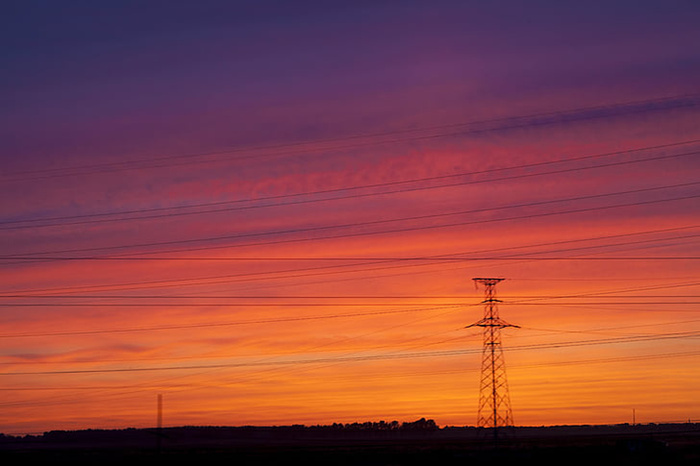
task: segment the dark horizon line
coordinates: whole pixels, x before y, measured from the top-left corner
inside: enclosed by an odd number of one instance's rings
[[[335,422],[331,424],[275,424],[265,425],[253,424],[231,425],[177,425],[160,427],[156,426],[146,427],[88,427],[76,429],[54,429],[41,432],[9,434],[0,431],[0,438],[5,437],[39,437],[59,433],[99,433],[133,431],[205,429],[281,429],[343,429],[366,426],[371,426],[367,431],[391,430],[377,428],[382,425],[396,425],[400,427],[394,430],[409,429],[413,426],[424,424],[439,430],[459,429],[482,430],[489,431],[494,427],[481,427],[474,425],[452,425],[448,424],[440,426],[434,420],[423,417],[414,421],[373,421]],[[547,429],[580,428],[646,427],[687,425],[700,426],[700,420],[690,419],[682,421],[636,422],[603,423],[520,425],[498,426],[498,429]]]

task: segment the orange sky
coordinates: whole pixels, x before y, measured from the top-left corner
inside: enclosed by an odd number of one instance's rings
[[[55,53],[55,60],[78,60],[64,70],[69,80],[22,84],[49,96],[54,108],[30,117],[35,100],[15,88],[20,121],[4,134],[0,267],[3,285],[0,294],[0,433],[35,433],[53,429],[154,426],[157,394],[164,395],[164,425],[269,425],[433,419],[441,426],[476,423],[482,338],[479,328],[463,328],[482,318],[482,289],[475,289],[472,277],[505,277],[497,288],[502,318],[521,327],[502,330],[514,420],[517,425],[618,423],[655,422],[698,420],[700,333],[699,128],[696,55],[676,46],[694,33],[681,19],[666,43],[637,56],[634,38],[590,14],[618,42],[609,50],[574,29],[568,38],[593,61],[567,62],[551,36],[521,47],[534,59],[553,62],[533,74],[507,50],[518,50],[515,32],[487,50],[445,50],[437,57],[399,40],[386,42],[380,19],[368,25],[360,54],[339,37],[312,58],[301,52],[340,13],[319,11],[308,38],[294,18],[279,23],[253,10],[245,33],[259,39],[257,52],[230,52],[252,67],[229,84],[206,73],[222,72],[214,59],[224,49],[211,48],[199,63],[193,44],[212,44],[206,15],[184,33],[166,24],[158,37],[142,32],[126,40],[117,18],[108,33],[87,29]],[[99,35],[129,63],[143,60],[131,47],[141,43],[149,54],[170,42],[182,45],[192,76],[165,62],[166,77],[147,59],[135,70],[119,69],[123,84],[112,83],[99,66],[117,66],[87,54],[87,38]],[[425,25],[419,32],[441,44],[451,38],[450,6],[443,15],[422,19],[416,10],[396,12]],[[50,72],[52,63],[30,59],[32,50],[12,61],[12,78],[19,82],[23,72]],[[321,58],[336,52],[354,74],[353,81]],[[683,79],[663,64],[667,49],[688,69]],[[287,45],[262,40],[275,24],[291,37]],[[261,91],[258,102],[250,95],[236,108],[236,85]],[[375,74],[356,70],[376,65],[395,50],[397,59]],[[93,104],[88,97],[92,88],[133,95],[134,102],[101,91]],[[163,80],[162,95],[144,89],[146,78]],[[216,24],[225,44],[239,44],[229,28]],[[516,76],[496,82],[488,76],[512,68]],[[85,104],[56,110],[71,94]],[[177,101],[188,82],[197,90]],[[34,135],[22,133],[21,123],[38,128]],[[299,69],[284,58],[298,53]],[[49,36],[31,46],[49,48]],[[344,28],[359,20],[349,12]],[[36,29],[42,18],[24,19]],[[290,68],[285,78],[271,71]],[[90,64],[96,75],[80,74]],[[210,97],[218,88],[223,101]]]

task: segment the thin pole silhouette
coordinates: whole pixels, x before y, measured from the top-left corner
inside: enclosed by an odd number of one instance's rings
[[[163,398],[162,394],[157,394],[157,430],[156,434],[157,440],[157,452],[160,453],[162,445],[162,436],[163,404]]]

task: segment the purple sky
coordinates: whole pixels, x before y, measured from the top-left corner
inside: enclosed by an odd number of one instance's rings
[[[695,92],[700,70],[696,44],[700,42],[697,25],[700,9],[696,2],[627,2],[488,2],[356,2],[340,8],[321,2],[12,2],[3,14],[2,37],[3,74],[0,79],[3,158],[16,169],[61,163],[137,158],[154,154],[199,152],[243,145],[314,139],[511,115],[628,100],[651,94],[661,96]]]

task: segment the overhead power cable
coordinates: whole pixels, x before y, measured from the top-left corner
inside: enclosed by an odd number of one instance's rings
[[[123,333],[134,333],[205,328],[213,328],[264,324],[296,322],[318,320],[328,320],[379,316],[393,314],[424,312],[451,309],[457,310],[472,307],[482,306],[482,304],[461,304],[416,308],[404,308],[376,311],[369,311],[346,313],[339,313],[257,319],[249,319],[234,321],[224,321],[196,323],[173,325],[161,325],[142,327],[103,328],[99,329],[12,333],[0,334],[0,338],[13,338],[86,335]],[[655,295],[651,296],[607,296],[611,298],[678,298],[699,297],[697,295]],[[508,299],[533,299],[537,300],[556,299],[563,299],[559,296],[508,296]],[[651,326],[650,325],[632,325],[607,328],[600,330],[613,330]],[[522,301],[504,302],[503,305],[537,305],[542,304]],[[598,299],[603,293],[587,295],[571,295],[570,298],[585,298]],[[537,328],[524,326],[523,328],[553,332],[562,332],[562,330]],[[588,333],[580,331],[569,331],[565,333]],[[697,322],[697,320],[689,320],[677,323]],[[568,301],[565,305],[577,305]],[[471,297],[462,297],[467,301]],[[668,302],[667,306],[675,303]],[[135,308],[140,304],[133,304]],[[70,307],[71,303],[64,306]],[[99,303],[94,307],[100,307]]]
[[[195,299],[216,300],[267,300],[271,301],[270,305],[276,305],[278,300],[311,300],[332,301],[328,303],[301,302],[304,305],[326,305],[331,306],[336,305],[336,300],[361,300],[356,303],[340,303],[340,305],[378,305],[378,303],[366,303],[361,301],[371,299],[379,300],[430,299],[434,300],[445,299],[479,299],[479,297],[460,295],[263,295],[236,295],[170,295],[166,294],[158,295],[129,295],[125,294],[113,295],[67,295],[59,294],[55,295],[45,294],[2,294],[0,299],[16,299],[25,298],[48,299],[74,299],[78,300],[93,299],[153,300],[158,299],[189,300]],[[598,298],[602,296],[606,298],[632,299],[661,298],[700,298],[699,294],[669,295],[613,295],[600,292],[599,293],[564,295],[509,295],[508,299],[543,299]],[[285,305],[296,305],[296,302],[280,303]],[[388,304],[379,302],[382,305]],[[259,303],[249,303],[254,305]]]
[[[353,148],[395,143],[425,140],[536,126],[604,118],[616,116],[699,106],[700,102],[700,94],[687,94],[659,98],[539,113],[418,128],[414,128],[288,143],[249,147],[235,147],[222,150],[178,155],[158,156],[145,160],[135,160],[77,166],[18,171],[5,174],[3,178],[7,181],[20,181],[59,177],[83,175],[139,169],[163,168],[211,162],[222,158],[226,161],[239,161],[253,158],[272,157],[313,153],[319,150],[344,150]],[[435,134],[408,136],[346,144],[340,146],[304,147],[313,144],[347,142],[370,138],[407,135],[412,133],[440,130],[452,130]],[[265,153],[264,151],[299,148],[295,151]]]
[[[356,308],[371,307],[424,306],[435,304],[435,302],[395,302],[391,303],[379,302],[362,303],[352,302],[319,303],[313,302],[283,303],[263,302],[239,302],[231,301],[222,303],[204,302],[195,302],[185,303],[177,302],[83,302],[73,303],[51,302],[40,302],[0,303],[0,308],[36,307],[41,308],[65,307],[72,308],[88,307],[93,308],[146,308],[153,307],[176,308],[190,307],[199,308],[211,307],[222,308],[260,308],[264,307],[277,308],[283,307],[294,308],[329,308],[352,307]],[[566,301],[552,301],[544,301],[549,305],[571,306],[576,305],[613,305],[620,306],[624,305],[631,306],[648,305],[683,306],[694,306],[700,304],[700,301],[644,301],[640,300],[627,302],[623,301],[582,301],[578,302]],[[519,306],[537,306],[543,303],[521,301],[508,304]],[[441,304],[452,306],[464,306],[461,302],[446,302]]]
[[[284,275],[293,278],[300,276],[310,276],[308,272],[325,273],[362,272],[419,266],[423,263],[438,263],[461,261],[472,255],[486,254],[551,246],[579,243],[690,230],[700,228],[700,224],[681,227],[640,231],[628,233],[562,240],[561,241],[530,244],[426,256],[406,257],[333,257],[329,256],[259,257],[244,256],[227,258],[233,261],[247,261],[342,262],[334,265],[297,268],[271,271],[182,278],[178,279],[158,280],[104,284],[80,285],[72,287],[36,288],[35,289],[13,290],[12,293],[73,292],[105,289],[118,290],[136,290],[146,288],[178,287],[220,283],[229,283],[233,280],[248,277],[272,278]],[[684,235],[646,240],[639,240],[600,245],[519,253],[525,255],[569,252],[573,250],[604,248],[660,241],[667,241],[693,237],[698,235]],[[356,268],[364,266],[391,263],[400,261],[399,265],[364,268]]]
[[[350,191],[354,191],[445,180],[498,172],[533,168],[550,165],[601,158],[644,151],[662,149],[697,143],[700,139],[672,143],[577,157],[468,172],[414,179],[312,191],[299,193],[265,196],[254,199],[245,199],[146,209],[139,209],[68,216],[58,216],[0,222],[0,230],[7,230],[61,226],[69,226],[85,224],[161,218],[188,215],[194,215],[286,206],[361,198],[417,191],[429,190],[518,179],[549,174],[558,174],[576,171],[639,163],[696,154],[696,151],[680,154],[674,154],[586,167],[578,167],[540,173],[531,173],[481,180],[469,180],[439,185],[419,186],[377,192],[346,194]],[[308,199],[297,199],[303,197],[333,194],[336,193],[346,193],[340,196]],[[295,199],[288,202],[266,203],[285,199]],[[181,210],[211,208],[207,210],[182,211]],[[134,216],[134,214],[147,214]]]
[[[408,352],[384,354],[298,359],[284,359],[249,362],[206,364],[134,367],[102,369],[74,369],[39,371],[0,372],[0,376],[53,375],[138,372],[171,371],[213,369],[222,369],[248,367],[293,365],[303,365],[325,363],[356,362],[380,360],[445,357],[481,353],[481,348],[468,350],[450,350],[419,352]],[[700,337],[700,331],[689,331],[647,335],[570,341],[513,346],[508,347],[508,351],[515,351],[553,349],[572,347],[631,343],[636,342],[693,338]]]
[[[286,235],[364,226],[383,225],[394,223],[430,219],[536,206],[555,203],[585,200],[669,188],[667,187],[656,187],[640,190],[619,192],[547,201],[454,212],[360,222],[273,231],[267,231],[210,237],[194,238],[182,240],[163,241],[123,245],[50,251],[33,252],[21,254],[0,256],[0,260],[99,260],[97,256],[46,256],[50,254],[62,254],[80,252],[102,251],[159,246],[182,245],[186,244],[251,238],[274,235]],[[125,256],[150,254],[233,248],[332,239],[413,231],[418,231],[535,218],[639,206],[694,199],[699,198],[700,194],[667,198],[549,212],[455,222],[444,224],[406,227],[376,231],[370,231],[332,235],[274,240],[184,249],[130,253]],[[683,187],[700,183],[683,183]],[[118,256],[110,256],[115,260]],[[675,185],[668,187],[680,187]]]
[[[678,352],[649,354],[643,355],[600,358],[578,359],[562,361],[549,361],[540,363],[518,364],[509,366],[509,370],[513,369],[518,370],[536,367],[545,367],[610,363],[690,357],[700,355],[700,351],[684,351]],[[45,385],[37,386],[7,387],[0,387],[0,391],[62,391],[85,390],[132,390],[136,388],[149,389],[166,386],[170,388],[194,388],[202,385],[189,383],[165,384],[154,382],[144,387],[144,383],[125,385],[79,385],[49,386]],[[465,374],[465,369],[461,368],[457,370],[444,370],[406,374],[380,374],[380,379],[393,378],[400,378],[430,375]],[[211,381],[203,386],[209,387],[221,385]],[[1,406],[8,406],[4,402]],[[341,379],[347,378],[341,375]],[[339,377],[334,377],[335,381]],[[368,379],[363,376],[363,380]]]
[[[425,308],[406,308],[380,311],[345,313],[340,313],[306,316],[281,317],[261,319],[252,319],[235,321],[174,325],[123,328],[117,329],[108,329],[50,332],[36,332],[1,334],[0,338],[12,338],[85,335],[163,331],[204,328],[209,328],[278,323],[284,323],[315,320],[323,320],[378,316],[391,314],[423,312],[469,307],[477,305],[461,305],[436,306]]]

